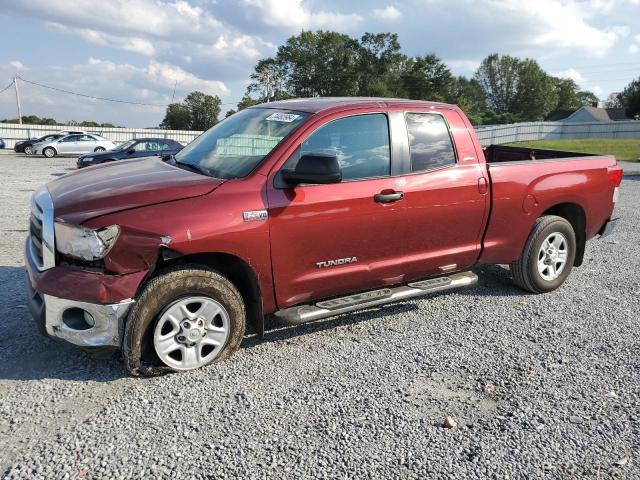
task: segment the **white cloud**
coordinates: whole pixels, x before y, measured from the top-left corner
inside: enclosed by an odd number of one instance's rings
[[[20,71],[27,70],[27,67],[21,62],[17,60],[14,60],[9,62],[9,65],[15,69],[16,71]]]
[[[42,69],[23,75],[29,80],[78,93],[135,102],[154,104],[159,106],[143,106],[109,102],[59,93],[25,82],[19,82],[23,100],[23,113],[56,118],[63,121],[83,120],[109,121],[115,124],[127,126],[151,126],[159,124],[165,111],[165,105],[171,102],[174,86],[176,86],[176,101],[180,100],[190,92],[196,90],[223,97],[229,94],[229,88],[221,81],[204,79],[169,63],[150,60],[146,65],[141,67],[97,58],[90,58],[86,62],[64,67],[52,65],[42,65]],[[13,115],[13,107],[10,96],[0,96],[0,107],[6,116]],[[0,64],[0,77],[4,78],[11,74],[12,67],[8,64]],[[46,76],[39,76],[39,71],[46,72]]]
[[[612,2],[597,0],[590,0],[586,2],[568,2],[562,3],[555,0],[492,0],[489,5],[493,7],[494,14],[507,13],[514,18],[521,18],[531,30],[529,32],[529,40],[534,46],[552,48],[558,51],[581,50],[601,56],[614,46],[620,35],[612,30],[595,28],[586,21],[591,15],[608,11],[612,7]]]
[[[566,79],[570,79],[579,84],[584,83],[586,80],[584,76],[579,72],[573,68],[570,68],[565,70],[554,73],[553,76]]]
[[[187,1],[133,0],[114,0],[99,2],[92,0],[22,0],[13,4],[9,8],[28,15],[42,17],[42,12],[46,12],[47,21],[62,24],[72,29],[76,27],[107,32],[113,35],[122,34],[136,37],[142,34],[158,38],[209,38],[214,30],[219,29],[223,24],[199,7],[193,7]]]
[[[120,64],[105,60],[90,58],[87,64],[75,66],[74,70],[80,72],[101,73],[111,77],[120,84],[124,85],[131,81],[137,84],[144,84],[148,89],[168,92],[177,83],[183,91],[200,90],[206,93],[216,95],[224,95],[228,93],[228,89],[223,82],[203,79],[174,65],[151,60],[147,66],[142,68],[127,64]],[[163,95],[159,93],[155,96],[161,101]]]
[[[244,4],[250,7],[260,9],[260,14],[259,18],[265,23],[272,26],[285,27],[290,30],[307,29],[329,28],[333,30],[343,31],[352,29],[362,22],[363,17],[357,14],[347,14],[329,11],[320,11],[314,12],[309,9],[304,7],[301,0],[243,0]]]
[[[452,69],[463,73],[466,75],[472,75],[478,68],[480,66],[481,60],[470,60],[462,59],[460,60],[445,60],[445,63]]]
[[[594,85],[589,88],[590,92],[591,90],[597,97],[601,98],[603,95],[603,88],[602,88],[598,85]]]
[[[387,7],[380,9],[374,9],[373,13],[376,18],[383,20],[391,21],[399,19],[403,15],[396,7],[392,5],[388,5]]]
[[[217,56],[221,55],[231,55],[236,56],[240,53],[244,57],[256,59],[260,57],[261,55],[260,51],[255,47],[256,43],[255,39],[248,35],[240,35],[228,41],[226,35],[220,35],[216,42],[212,46],[213,53]]]
[[[633,44],[628,47],[627,52],[632,55],[636,54],[637,53],[639,49],[638,45],[634,44]]]
[[[50,22],[49,25],[58,30],[78,35],[85,40],[91,43],[102,46],[110,47],[126,51],[137,53],[148,56],[153,56],[156,52],[154,45],[148,40],[140,37],[128,36],[122,36],[114,35],[96,30],[87,28],[69,28],[62,24]]]
[[[630,27],[621,25],[617,26],[615,26],[611,28],[611,32],[612,31],[621,37],[627,37],[630,33]]]

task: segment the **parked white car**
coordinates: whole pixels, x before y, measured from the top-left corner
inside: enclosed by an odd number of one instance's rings
[[[33,145],[33,155],[41,154],[49,158],[59,155],[78,155],[93,152],[102,152],[114,148],[115,144],[99,135],[91,133],[73,134],[43,142],[37,143]]]

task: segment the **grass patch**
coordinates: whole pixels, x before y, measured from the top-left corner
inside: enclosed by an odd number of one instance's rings
[[[618,160],[640,162],[640,139],[592,139],[552,140],[547,140],[520,142],[516,142],[509,145],[520,147],[525,147],[568,151],[580,153],[588,153],[614,155]]]

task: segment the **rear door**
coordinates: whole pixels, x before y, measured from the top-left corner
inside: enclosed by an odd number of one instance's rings
[[[98,140],[94,137],[90,135],[79,135],[79,140],[76,145],[76,151],[72,152],[77,154],[93,152],[98,144]]]
[[[300,185],[294,188],[286,188],[278,184],[278,169],[271,173],[267,184],[273,272],[278,308],[317,299],[398,283],[403,277],[401,250],[403,239],[399,233],[401,228],[403,204],[401,200],[381,203],[375,199],[377,194],[389,195],[401,189],[402,179],[392,176],[391,148],[388,117],[384,112],[372,112],[334,119],[303,135],[292,154],[282,167],[293,168],[302,154],[316,153],[336,155],[342,168],[343,181],[337,184],[321,185]]]
[[[407,164],[404,189],[405,195],[405,272],[409,280],[468,268],[475,263],[480,253],[481,237],[489,208],[488,184],[483,165],[478,161],[472,138],[461,116],[455,110],[443,109],[426,111],[410,111],[404,113],[406,132],[401,133],[408,139],[409,155]]]

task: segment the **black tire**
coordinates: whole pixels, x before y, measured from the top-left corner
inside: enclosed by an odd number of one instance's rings
[[[44,156],[48,158],[52,158],[56,156],[57,152],[56,151],[53,147],[46,147],[42,152]]]
[[[182,265],[164,271],[150,280],[144,287],[137,299],[126,323],[122,348],[125,364],[131,375],[154,376],[175,370],[162,363],[156,352],[153,343],[153,333],[160,314],[173,302],[183,297],[193,295],[207,296],[223,305],[229,314],[230,326],[228,338],[221,350],[209,364],[220,362],[232,355],[239,347],[245,331],[246,319],[245,306],[241,295],[233,283],[217,272],[198,265]]]
[[[106,151],[106,149],[102,147],[96,147],[94,151],[95,152],[102,152]]]
[[[576,236],[572,225],[564,218],[548,214],[537,219],[520,258],[516,261],[510,264],[510,268],[513,281],[518,287],[533,293],[545,293],[556,289],[562,285],[572,270],[576,252]],[[557,278],[550,280],[545,279],[539,271],[538,266],[538,258],[543,242],[554,233],[560,233],[567,239],[567,258],[563,268]]]
[[[23,153],[25,153],[27,155],[31,155],[33,151],[33,149],[31,145],[28,145],[24,147]]]

